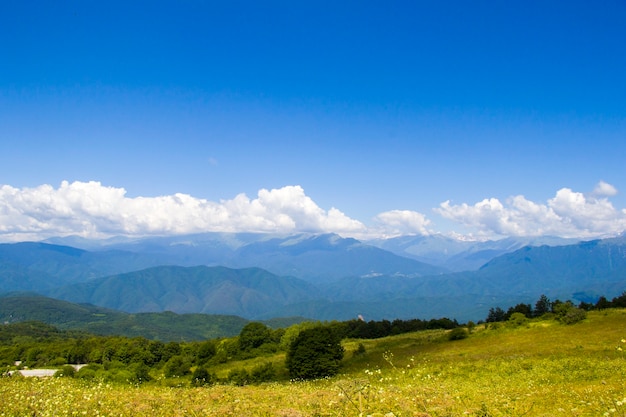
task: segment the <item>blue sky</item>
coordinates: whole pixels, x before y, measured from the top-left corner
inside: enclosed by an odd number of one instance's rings
[[[576,1],[536,2],[442,1],[242,2],[180,1],[174,2],[4,1],[0,11],[0,241],[35,239],[60,234],[102,237],[113,234],[165,234],[215,230],[238,231],[331,231],[359,237],[441,232],[486,237],[551,234],[572,237],[610,236],[626,229],[626,25],[626,2],[608,1],[597,4]]]

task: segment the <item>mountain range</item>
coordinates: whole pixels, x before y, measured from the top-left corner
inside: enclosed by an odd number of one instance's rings
[[[613,298],[626,290],[626,240],[625,236],[586,242],[575,242],[552,238],[536,241],[510,239],[490,242],[463,242],[441,236],[409,237],[367,242],[343,238],[333,234],[302,234],[286,236],[208,233],[196,235],[131,240],[122,238],[94,241],[72,237],[34,243],[0,244],[0,292],[33,291],[46,296],[75,303],[84,303],[130,313],[171,311],[179,314],[190,313],[234,315],[250,320],[297,316],[323,320],[350,319],[362,315],[367,319],[421,318],[450,317],[461,321],[484,319],[492,306],[506,307],[520,303],[534,303],[542,294],[555,298],[589,302],[601,295]]]

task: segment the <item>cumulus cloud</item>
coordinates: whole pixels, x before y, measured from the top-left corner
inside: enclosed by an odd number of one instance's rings
[[[5,241],[37,239],[74,234],[92,238],[120,235],[140,235],[179,234],[214,231],[225,232],[269,232],[282,233],[308,231],[315,232],[358,233],[366,229],[361,222],[350,218],[337,209],[323,210],[308,196],[300,186],[290,186],[269,190],[263,189],[258,192],[257,198],[251,199],[243,193],[231,199],[214,202],[184,194],[153,197],[127,198],[125,189],[105,186],[98,182],[64,182],[56,189],[48,184],[33,188],[16,188],[6,185],[0,187],[0,238]]]
[[[626,210],[617,210],[606,197],[616,195],[617,191],[612,185],[600,181],[592,194],[588,195],[565,188],[558,190],[555,197],[542,204],[531,201],[520,195],[509,198],[505,204],[494,198],[484,200],[473,205],[464,204],[451,205],[449,201],[441,203],[435,212],[446,218],[477,230],[481,234],[488,236],[498,235],[505,236],[530,236],[551,235],[563,237],[588,238],[607,236],[623,232],[626,228]]]
[[[16,188],[8,185],[0,186],[0,241],[38,240],[54,236],[77,235],[89,238],[101,238],[118,235],[135,236],[164,235],[209,232],[325,233],[330,232],[362,239],[433,233],[430,220],[419,212],[407,210],[390,210],[374,216],[374,224],[369,226],[349,217],[337,208],[323,209],[310,198],[300,186],[287,186],[276,189],[261,189],[253,199],[242,193],[229,200],[211,201],[180,193],[154,197],[127,197],[125,189],[103,185],[99,182],[64,182],[57,188],[47,184],[32,188]],[[580,193],[567,188],[559,189],[553,198],[541,203],[531,201],[521,195],[512,197],[503,202],[495,198],[485,199],[472,205],[466,203],[454,205],[447,201],[434,210],[440,216],[466,226],[472,236],[491,238],[506,236],[535,236],[550,235],[563,237],[588,238],[614,235],[626,231],[626,210],[617,210],[608,199],[618,193],[612,185],[601,181],[590,194]]]
[[[600,181],[596,186],[593,191],[593,195],[597,197],[601,197],[605,196],[608,197],[616,195],[618,193],[616,188],[610,184],[607,183],[603,181]]]
[[[378,223],[379,227],[378,234],[386,237],[390,237],[402,235],[411,235],[415,234],[422,235],[427,235],[431,233],[427,228],[431,222],[422,214],[418,212],[406,210],[391,210],[377,215],[374,220]]]

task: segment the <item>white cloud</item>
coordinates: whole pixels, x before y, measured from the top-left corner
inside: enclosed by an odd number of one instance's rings
[[[432,235],[430,220],[420,213],[408,210],[390,210],[374,216],[374,223],[370,228],[333,207],[328,210],[319,207],[300,186],[287,186],[276,189],[261,189],[254,199],[242,193],[229,200],[211,201],[180,193],[155,197],[126,197],[126,189],[106,186],[98,182],[64,182],[57,188],[45,184],[34,188],[15,188],[8,185],[0,186],[0,241],[38,240],[53,236],[76,235],[91,238],[99,238],[117,235],[138,236],[194,233],[214,231],[223,232],[259,232],[282,233],[312,232],[321,233],[331,232],[362,239],[388,237],[411,234]],[[618,193],[612,185],[600,181],[592,193],[584,194],[564,187],[544,203],[533,202],[520,195],[509,198],[504,203],[495,198],[485,199],[472,205],[465,204],[453,205],[448,200],[433,211],[445,218],[466,226],[471,236],[487,238],[503,236],[532,236],[551,235],[564,237],[587,238],[615,235],[626,230],[626,210],[615,209],[608,198]]]
[[[471,206],[467,204],[451,205],[449,201],[444,202],[434,211],[446,218],[477,230],[481,234],[487,236],[499,235],[504,236],[530,236],[551,235],[563,237],[586,238],[608,236],[623,232],[626,228],[626,210],[616,210],[606,196],[616,195],[617,191],[612,185],[600,181],[592,194],[588,196],[579,192],[575,192],[568,188],[561,188],[553,198],[542,204],[533,202],[520,195],[508,199],[506,206],[497,199],[486,199]]]
[[[379,224],[380,229],[377,234],[387,237],[412,234],[427,235],[431,233],[426,227],[430,225],[430,221],[422,214],[418,212],[406,210],[392,210],[378,214],[375,218],[375,221]]]
[[[597,197],[601,197],[606,196],[606,197],[615,196],[618,192],[616,188],[610,184],[607,183],[603,181],[600,181],[596,186],[593,191],[593,195]]]
[[[317,206],[313,200],[306,195],[300,186],[290,186],[271,190],[261,189],[256,199],[250,199],[243,193],[232,199],[215,202],[196,198],[186,194],[177,194],[166,196],[128,198],[123,188],[107,187],[98,182],[68,182],[64,180],[58,189],[46,184],[35,188],[16,188],[6,185],[0,187],[0,239],[6,241],[35,239],[73,234],[94,238],[118,235],[180,234],[211,231],[234,232],[246,231],[261,232],[292,232],[307,231],[316,232],[359,233],[366,229],[361,222],[350,218],[335,208],[326,211]]]

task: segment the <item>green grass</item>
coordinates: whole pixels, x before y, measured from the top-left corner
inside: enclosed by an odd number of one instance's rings
[[[448,342],[446,332],[441,330],[420,332],[374,340],[348,340],[344,342],[346,353],[341,376],[309,382],[283,382],[241,387],[222,385],[205,388],[188,388],[187,380],[181,380],[178,388],[165,385],[177,385],[161,380],[140,386],[127,386],[60,378],[44,379],[0,378],[0,416],[55,416],[78,415],[137,416],[200,416],[209,415],[232,416],[425,416],[626,416],[626,350],[626,341],[626,309],[590,312],[586,321],[568,326],[552,321],[533,321],[515,328],[504,325],[497,329],[487,329],[479,325],[467,339]],[[278,355],[225,364],[211,370],[223,376],[236,367],[250,369],[268,360],[281,368],[284,356]],[[354,356],[360,342],[365,346],[365,354]]]

